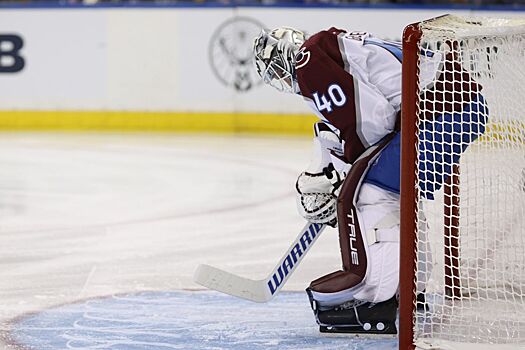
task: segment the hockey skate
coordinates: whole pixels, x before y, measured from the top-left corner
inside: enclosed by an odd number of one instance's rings
[[[396,321],[398,303],[395,296],[388,300],[380,303],[374,303],[359,301],[348,302],[336,307],[327,309],[318,307],[309,289],[306,290],[317,322],[320,326],[320,333],[342,333],[365,334],[373,334],[384,335],[397,334]]]

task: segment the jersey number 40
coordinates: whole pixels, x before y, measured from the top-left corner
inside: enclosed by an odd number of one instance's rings
[[[328,88],[327,92],[328,98],[323,94],[319,94],[318,92],[314,92],[313,95],[314,101],[319,112],[323,112],[325,109],[328,113],[332,112],[332,104],[338,107],[342,107],[346,102],[347,98],[340,86],[336,84],[331,84]]]

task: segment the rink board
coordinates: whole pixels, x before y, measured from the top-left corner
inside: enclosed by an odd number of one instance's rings
[[[252,50],[253,40],[263,27],[270,28],[287,25],[312,33],[334,26],[350,30],[367,31],[384,38],[400,40],[403,29],[407,24],[449,13],[460,15],[521,16],[519,11],[482,11],[454,8],[379,8],[358,7],[338,8],[256,7],[175,7],[169,8],[143,7],[94,7],[66,8],[0,8],[0,47],[7,47],[0,64],[0,130],[137,130],[184,131],[188,129],[209,132],[224,130],[259,132],[269,127],[282,133],[304,133],[314,115],[301,97],[281,93],[263,84],[254,67]],[[306,117],[295,123],[299,115]],[[287,120],[284,124],[274,121]]]
[[[292,135],[312,135],[313,125],[318,119],[315,115],[299,114],[245,113],[195,112],[152,112],[130,111],[0,111],[0,130],[19,131],[29,130],[36,131],[95,131],[99,132],[124,131],[141,132],[145,131],[176,132],[190,133],[195,132],[222,133],[279,134]]]

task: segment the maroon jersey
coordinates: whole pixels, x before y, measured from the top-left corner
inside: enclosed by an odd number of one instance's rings
[[[296,66],[297,78],[302,95],[321,119],[337,132],[343,141],[344,155],[348,162],[352,162],[369,147],[379,141],[394,130],[401,100],[401,81],[400,46],[396,43],[389,43],[373,37],[367,33],[348,33],[339,29],[331,28],[326,31],[322,31],[312,36],[303,44],[296,57]]]

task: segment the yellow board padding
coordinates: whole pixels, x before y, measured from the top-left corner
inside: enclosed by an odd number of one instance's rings
[[[313,135],[313,123],[319,119],[315,115],[299,114],[241,113],[231,113],[161,112],[145,111],[141,112],[133,111],[23,111],[0,111],[0,130],[7,131],[131,131],[135,132],[146,131],[171,132],[240,133],[307,135]]]
[[[525,145],[525,136],[524,132],[525,128],[525,122],[515,119],[517,120],[499,121],[495,121],[497,122],[487,124],[487,126],[484,134],[480,137],[480,141],[487,142],[502,142],[511,143],[522,146]]]

